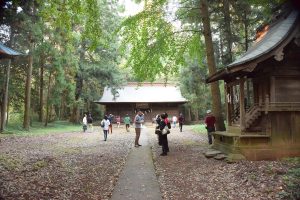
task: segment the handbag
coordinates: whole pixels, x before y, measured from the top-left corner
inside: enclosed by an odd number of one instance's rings
[[[170,132],[170,131],[167,125],[166,125],[162,131],[162,133],[163,135],[171,133]]]
[[[162,132],[159,128],[157,129],[155,129],[155,134],[161,134]]]

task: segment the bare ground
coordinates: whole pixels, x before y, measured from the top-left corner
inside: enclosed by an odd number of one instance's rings
[[[114,128],[114,133],[108,135],[108,141],[104,143],[102,131],[97,127],[93,133],[84,133],[80,132],[59,134],[52,134],[44,136],[9,137],[1,137],[0,148],[0,199],[109,199],[120,173],[123,168],[127,156],[133,146],[134,135],[133,130],[129,133],[125,133],[124,128]],[[252,199],[279,199],[278,193],[284,190],[283,176],[291,166],[281,161],[263,161],[257,162],[245,161],[232,164],[212,159],[205,158],[203,154],[208,148],[206,136],[193,133],[187,126],[182,134],[176,129],[172,129],[169,139],[170,153],[163,157],[159,156],[161,148],[157,143],[157,139],[154,133],[154,128],[150,126],[148,131],[150,143],[152,144],[153,157],[156,171],[164,199],[203,199],[207,200]]]
[[[7,137],[1,138],[0,149],[0,199],[98,199],[109,199],[111,193],[133,143],[134,133],[125,133],[124,130],[108,135],[108,141],[103,141],[103,134],[98,127],[91,133],[82,133],[82,132],[58,134],[53,134],[45,136]]]
[[[184,199],[227,200],[239,200],[244,199],[251,200],[280,199],[279,192],[284,192],[283,176],[292,165],[281,161],[244,161],[232,164],[228,164],[224,161],[220,161],[213,159],[208,159],[203,155],[209,147],[207,143],[207,136],[204,134],[195,134],[186,126],[184,132],[180,133],[177,129],[172,129],[172,133],[168,135],[170,152],[166,157],[159,156],[161,147],[158,146],[156,136],[152,137],[154,163],[164,199],[180,200]]]

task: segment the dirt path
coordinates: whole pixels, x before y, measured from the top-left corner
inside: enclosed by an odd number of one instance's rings
[[[78,132],[74,133],[54,134],[44,136],[10,137],[1,137],[0,148],[0,199],[105,199],[109,199],[129,153],[133,147],[134,132],[126,133],[123,128],[114,128],[114,133],[108,135],[108,141],[104,142],[102,133],[98,127],[93,133],[86,133]],[[159,156],[161,148],[157,143],[154,127],[149,126],[148,140],[152,146],[153,159],[163,198],[175,200],[190,199],[220,200],[239,199],[255,200],[264,199],[279,199],[278,193],[283,189],[282,179],[288,168],[283,162],[256,162],[246,161],[233,164],[206,158],[202,155],[208,147],[206,136],[193,133],[188,127],[184,127],[184,132],[180,133],[177,129],[173,129],[169,137],[170,154],[163,157]]]

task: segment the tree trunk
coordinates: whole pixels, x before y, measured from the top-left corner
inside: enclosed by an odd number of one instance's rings
[[[245,51],[247,51],[249,46],[248,31],[248,23],[247,14],[247,10],[245,10],[244,13],[243,17],[244,25],[245,42]]]
[[[229,2],[228,0],[223,0],[223,12],[224,12],[225,36],[224,38],[226,42],[225,41],[226,46],[226,50],[225,57],[226,55],[225,61],[226,62],[222,63],[226,65],[232,62],[232,36],[230,20],[231,21],[230,15]]]
[[[7,112],[6,117],[6,128],[8,126],[9,120],[9,111],[10,99],[8,98],[7,104],[7,108],[6,111],[7,109],[6,114]]]
[[[60,113],[59,118],[60,120],[64,119],[65,113],[65,97],[66,99],[65,95],[62,95],[61,100],[60,109]],[[68,92],[66,91],[64,91],[64,94]]]
[[[51,77],[52,73],[50,72],[49,76],[48,85],[47,97],[46,104],[46,115],[45,122],[44,126],[47,126],[48,125],[49,117],[49,103],[50,97],[51,81]]]
[[[77,72],[76,76],[75,77],[76,82],[75,97],[75,101],[73,107],[71,119],[71,122],[75,123],[79,123],[80,121],[79,105],[78,105],[80,97],[81,97],[83,85],[83,79],[81,75]],[[82,42],[80,54],[79,65],[79,71],[81,72],[83,69],[82,64],[84,61],[84,53],[85,45],[83,41]]]
[[[6,113],[7,111],[8,95],[8,93],[9,79],[10,75],[11,59],[9,59],[6,71],[6,73],[5,88],[3,102],[2,106],[1,119],[0,128],[0,132],[3,132],[4,130],[7,118],[5,117],[7,117]]]
[[[43,101],[44,97],[43,92],[44,94],[44,70],[45,60],[45,56],[43,55],[41,56],[40,71],[40,79],[39,96],[39,121],[42,122],[43,120],[43,115],[44,115],[43,111],[44,103]]]
[[[30,54],[28,59],[29,59],[28,67],[27,72],[26,84],[25,93],[25,103],[23,127],[25,130],[29,130],[30,122],[30,109],[31,101],[30,103],[31,97],[31,84],[32,74],[33,58],[33,54],[32,56],[33,50],[33,45],[31,41],[30,44]]]
[[[199,111],[197,107],[194,112],[195,117],[195,121],[199,121]]]
[[[207,59],[209,74],[210,75],[214,74],[216,72],[216,68],[214,54],[212,38],[211,33],[210,23],[208,9],[207,0],[201,0],[201,6],[200,4],[201,10],[201,14],[203,26],[203,32],[205,40]],[[216,82],[209,84],[211,85],[212,103],[212,107],[213,113],[216,118],[216,129],[220,131],[224,131],[225,129],[224,118],[222,114],[220,93],[219,84],[217,80]]]

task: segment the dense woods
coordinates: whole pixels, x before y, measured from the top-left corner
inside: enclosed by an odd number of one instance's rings
[[[50,121],[59,120],[69,120],[75,123],[79,122],[83,113],[89,111],[95,116],[101,117],[103,110],[92,102],[99,99],[105,86],[118,88],[127,81],[172,81],[179,82],[183,93],[190,101],[187,110],[192,106],[194,120],[202,118],[206,109],[212,108],[219,119],[218,130],[224,129],[221,92],[223,88],[217,83],[211,86],[211,91],[204,82],[205,78],[219,68],[226,66],[242,53],[246,51],[254,40],[253,36],[259,27],[271,20],[271,13],[275,11],[280,1],[231,1],[227,0],[217,1],[213,0],[177,1],[136,1],[143,5],[143,10],[136,15],[129,17],[121,17],[123,6],[117,1],[90,0],[86,1],[68,0],[64,1],[16,0],[3,0],[0,6],[0,42],[24,54],[11,60],[5,59],[0,59],[0,90],[1,120],[23,122],[23,128],[28,130],[32,121],[42,121],[46,127]],[[6,89],[4,89],[9,75],[7,107],[4,99]]]

